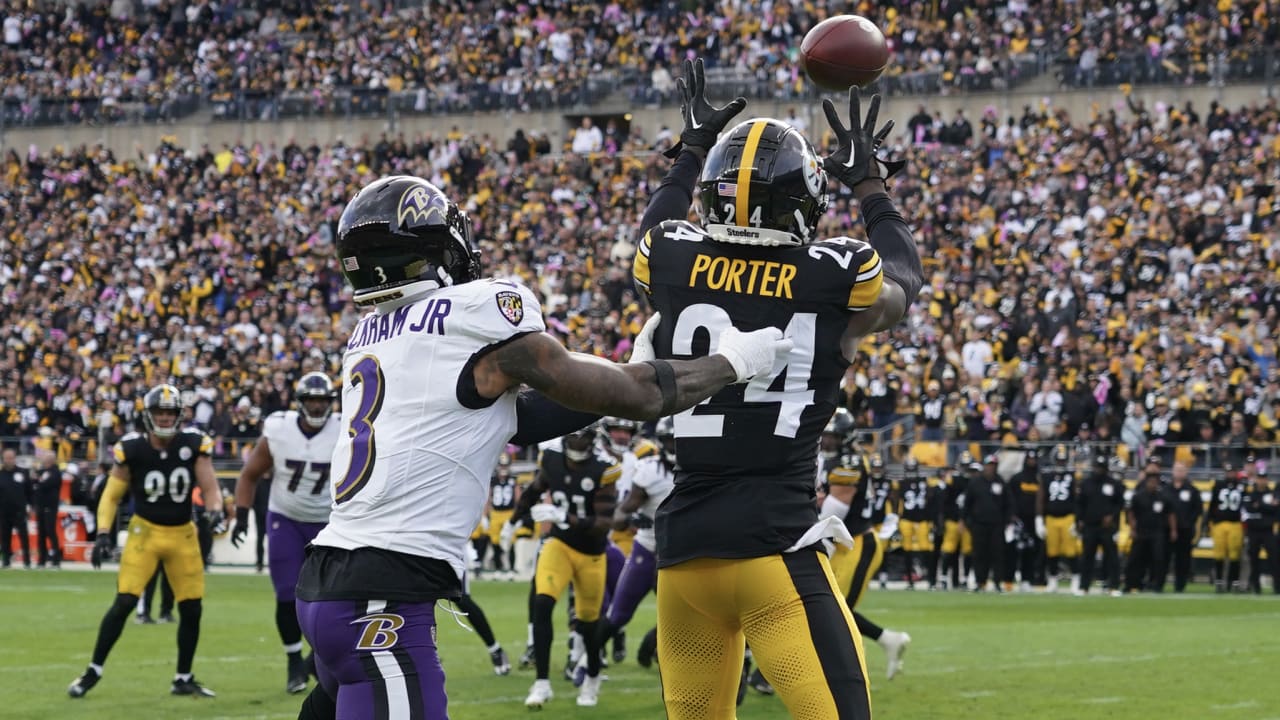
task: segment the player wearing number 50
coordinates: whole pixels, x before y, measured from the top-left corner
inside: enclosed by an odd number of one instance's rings
[[[533,292],[514,282],[481,279],[480,257],[467,216],[438,188],[419,178],[393,175],[361,188],[340,216],[335,247],[340,268],[353,288],[355,304],[371,310],[353,329],[343,361],[341,431],[332,457],[331,520],[311,544],[297,587],[298,619],[314,653],[319,683],[304,702],[300,719],[446,718],[444,675],[435,648],[434,602],[461,597],[469,537],[482,515],[496,461],[509,440],[526,445],[560,436],[591,423],[603,413],[647,420],[691,406],[729,383],[749,381],[791,348],[776,328],[749,334],[730,329],[719,335],[718,355],[684,362],[653,361],[619,365],[569,351],[544,331],[543,313]],[[633,352],[643,354],[648,341],[642,332]]]
[[[119,504],[127,492],[134,496],[135,512],[128,526],[127,539],[120,562],[117,596],[102,620],[90,666],[67,689],[72,698],[82,697],[99,682],[108,656],[158,564],[162,563],[179,609],[177,673],[171,687],[172,694],[213,697],[214,693],[196,682],[192,674],[192,664],[199,636],[204,588],[204,567],[196,528],[192,520],[192,492],[197,484],[204,496],[212,527],[221,524],[222,497],[211,462],[212,440],[195,429],[178,429],[183,408],[178,388],[164,383],[146,392],[142,416],[146,432],[126,434],[113,448],[115,464],[96,511],[99,533],[90,559],[96,569],[110,552]]]
[[[673,720],[734,718],[745,643],[794,718],[833,720],[870,718],[869,690],[859,634],[832,576],[824,540],[852,541],[839,517],[818,518],[814,484],[819,435],[834,412],[839,384],[862,337],[898,324],[923,283],[921,265],[911,232],[887,194],[885,182],[902,164],[877,160],[874,153],[892,124],[876,129],[879,96],[873,98],[864,121],[856,88],[848,97],[853,128],[846,129],[829,100],[824,107],[840,147],[822,159],[794,127],[774,119],[747,120],[715,139],[736,110],[712,108],[704,97],[701,64],[685,66],[682,142],[674,165],[648,203],[633,269],[636,284],[663,318],[653,340],[659,358],[691,358],[717,351],[717,337],[727,328],[783,327],[794,348],[768,371],[744,386],[732,386],[675,418],[677,464],[674,489],[657,511],[658,654],[667,714]],[[816,227],[827,206],[828,173],[835,176],[857,196],[870,240],[816,237]],[[697,191],[701,225],[685,221],[700,169]]]
[[[265,473],[272,472],[267,518],[269,570],[276,598],[275,621],[287,658],[286,689],[291,694],[306,690],[308,671],[302,656],[302,632],[296,615],[295,590],[306,547],[316,536],[328,520],[332,500],[329,491],[330,463],[340,432],[340,422],[332,413],[336,391],[328,376],[313,371],[300,378],[294,389],[295,410],[275,412],[264,421],[262,434],[243,468],[236,485],[236,521],[231,534],[231,543],[238,548],[247,534],[258,481]]]

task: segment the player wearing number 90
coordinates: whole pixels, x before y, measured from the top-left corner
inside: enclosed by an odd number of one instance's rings
[[[302,656],[302,635],[295,609],[295,590],[307,543],[313,540],[328,520],[331,502],[329,489],[330,463],[340,432],[340,422],[332,413],[336,392],[331,381],[324,373],[312,372],[299,379],[294,388],[295,410],[275,412],[265,420],[261,437],[248,457],[236,484],[237,519],[231,534],[232,544],[238,548],[247,533],[258,480],[268,472],[272,473],[267,519],[269,566],[276,602],[275,613],[276,625],[287,657],[286,690],[291,694],[306,690],[308,671]]]
[[[127,539],[120,562],[117,597],[102,619],[90,666],[67,689],[72,698],[82,697],[101,680],[103,665],[148,582],[162,563],[179,609],[177,673],[171,687],[172,694],[213,697],[214,693],[194,680],[191,669],[199,635],[204,587],[204,567],[196,528],[192,520],[192,493],[197,484],[203,494],[212,527],[221,524],[222,497],[211,462],[212,440],[195,429],[178,429],[183,408],[178,388],[164,383],[145,393],[142,417],[147,432],[126,434],[113,448],[115,464],[97,509],[98,536],[92,554],[92,564],[98,568],[112,546],[118,506],[127,492],[133,494],[135,511],[128,527]]]
[[[870,718],[869,690],[859,634],[832,576],[823,540],[852,541],[838,518],[818,519],[814,483],[819,435],[834,412],[839,384],[862,337],[898,324],[923,283],[920,261],[911,232],[887,194],[885,182],[902,164],[876,160],[874,152],[891,127],[875,128],[879,97],[873,98],[863,125],[856,88],[849,94],[852,129],[846,130],[829,100],[824,105],[840,148],[823,160],[794,127],[774,119],[749,119],[715,139],[733,113],[706,103],[700,65],[687,65],[683,82],[685,126],[675,164],[651,198],[643,220],[633,271],[637,286],[663,318],[653,340],[659,358],[692,358],[717,350],[716,336],[726,328],[780,327],[794,344],[791,352],[746,386],[732,386],[676,417],[676,486],[657,511],[658,654],[667,714],[672,720],[733,718],[745,644],[794,717],[833,720]],[[817,238],[816,225],[826,209],[828,172],[856,195],[871,240]],[[700,169],[697,191],[701,225],[685,221]]]
[[[340,717],[344,720],[446,718],[444,676],[435,647],[435,601],[461,597],[469,537],[481,518],[497,459],[509,440],[525,446],[576,430],[607,414],[648,420],[688,407],[733,382],[746,382],[791,348],[777,329],[754,333],[724,332],[716,356],[683,362],[654,361],[620,365],[568,351],[545,330],[537,297],[519,283],[480,278],[480,257],[467,216],[440,189],[417,177],[391,176],[362,187],[340,216],[335,246],[338,264],[354,291],[355,305],[372,310],[354,326],[344,355],[341,384],[341,430],[331,461],[332,506],[329,523],[312,542],[298,579],[297,616],[314,653],[318,683],[302,705],[301,720]],[[644,332],[637,337],[634,354],[651,347]]]

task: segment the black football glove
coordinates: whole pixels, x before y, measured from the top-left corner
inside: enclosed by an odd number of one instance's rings
[[[207,526],[212,534],[217,535],[226,531],[226,517],[224,512],[217,510],[206,512],[206,520]]]
[[[705,97],[705,73],[703,60],[699,58],[693,62],[686,60],[684,64],[684,76],[675,80],[682,98],[681,110],[684,126],[677,144],[663,154],[674,159],[683,147],[700,148],[705,154],[715,143],[719,135],[730,121],[744,109],[747,102],[745,98],[739,97],[719,108],[713,107]]]
[[[100,568],[103,561],[110,557],[112,550],[111,538],[104,532],[100,532],[96,537],[94,546],[91,552],[91,564],[96,569]]]
[[[879,131],[875,130],[881,98],[878,93],[873,96],[864,122],[861,116],[859,87],[855,86],[849,90],[850,117],[851,127],[845,128],[832,102],[828,99],[823,99],[823,107],[830,125],[838,141],[838,150],[823,160],[824,168],[828,174],[837,178],[850,189],[864,180],[871,178],[887,180],[902,170],[906,162],[901,160],[883,161],[875,157],[875,153],[895,125],[891,119]]]
[[[251,509],[245,507],[237,507],[235,521],[229,538],[232,545],[236,548],[240,547],[248,533],[249,529],[248,518]]]

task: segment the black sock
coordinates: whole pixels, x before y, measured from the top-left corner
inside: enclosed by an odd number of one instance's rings
[[[552,617],[556,600],[548,595],[538,595],[534,596],[533,605],[534,652],[535,658],[536,678],[541,680],[550,678],[549,672],[551,648],[553,640],[553,628]]]
[[[455,604],[461,612],[465,613],[469,622],[487,648],[493,647],[496,643],[496,639],[486,616],[483,611],[470,595],[464,594]]]
[[[870,639],[876,641],[880,638],[884,631],[881,627],[877,625],[856,611],[852,613],[857,627],[861,635]]]
[[[129,594],[118,594],[101,621],[99,632],[92,657],[92,664],[100,666],[104,665],[110,652],[122,633],[124,627],[131,613],[136,607],[138,600],[138,596]]]
[[[301,643],[302,639],[302,632],[297,618],[295,601],[277,601],[275,617],[277,629],[283,645],[287,647]]]
[[[1240,562],[1227,560],[1228,569],[1227,574],[1228,583],[1227,585],[1228,589],[1234,587],[1239,578],[1240,566]]]
[[[500,545],[490,543],[490,547],[492,548],[493,562],[494,571],[504,571],[504,554],[505,554]]]
[[[200,632],[200,624],[202,612],[202,599],[194,599],[178,602],[179,620],[177,635],[178,641],[178,651],[177,674],[190,674]]]
[[[336,702],[318,682],[303,702],[297,720],[336,720]]]
[[[583,638],[587,661],[587,675],[591,677],[598,676],[600,669],[600,652],[605,637],[599,634],[600,621],[593,621],[589,622],[579,619],[578,628]]]
[[[166,574],[161,569],[161,575],[160,588],[161,592],[160,615],[162,616],[171,615],[175,602],[174,592]]]

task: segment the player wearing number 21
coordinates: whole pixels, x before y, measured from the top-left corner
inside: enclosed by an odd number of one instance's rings
[[[336,391],[325,373],[311,372],[299,379],[293,390],[296,409],[272,413],[264,422],[262,434],[243,467],[236,486],[236,521],[231,534],[231,543],[238,548],[248,533],[257,483],[269,471],[275,480],[271,483],[267,517],[268,553],[270,575],[275,592],[275,621],[287,659],[286,690],[292,694],[306,690],[308,671],[302,656],[302,632],[296,616],[295,591],[307,544],[316,537],[329,518],[331,499],[329,491],[330,461],[341,430],[338,418],[332,414]]]
[[[102,619],[90,666],[67,688],[71,698],[83,697],[102,678],[103,666],[146,585],[162,562],[179,610],[177,671],[170,690],[177,695],[211,696],[215,694],[195,681],[191,671],[200,629],[205,571],[196,529],[192,519],[192,491],[198,483],[213,527],[222,525],[222,495],[211,462],[212,439],[197,430],[178,428],[183,408],[178,388],[164,383],[145,393],[142,417],[146,432],[126,434],[113,448],[115,464],[96,511],[98,532],[91,558],[94,568],[99,567],[111,548],[118,506],[127,492],[136,499],[120,563],[115,600]]]
[[[467,216],[444,192],[418,177],[389,176],[360,189],[340,216],[335,246],[339,266],[353,288],[354,303],[370,310],[354,327],[343,359],[341,429],[331,462],[333,503],[328,524],[312,542],[297,585],[298,620],[314,652],[318,683],[302,704],[301,720],[341,717],[345,720],[447,718],[444,675],[435,646],[434,602],[462,597],[469,536],[480,520],[498,457],[509,440],[526,445],[560,436],[589,424],[602,413],[646,420],[689,407],[730,383],[749,381],[791,348],[776,328],[749,334],[730,329],[718,336],[719,353],[704,358],[619,365],[568,351],[546,332],[537,296],[518,283],[481,278],[480,257]],[[638,349],[647,346],[654,324],[635,341]]]
[[[922,285],[921,264],[912,234],[887,193],[885,182],[903,163],[877,160],[875,152],[893,124],[875,128],[880,96],[873,97],[864,120],[856,87],[849,93],[851,128],[846,129],[830,100],[823,103],[839,148],[823,159],[794,127],[772,118],[748,119],[716,137],[745,103],[741,99],[718,109],[704,98],[702,63],[688,64],[682,81],[684,127],[671,169],[648,203],[633,268],[635,283],[662,318],[653,339],[658,358],[696,358],[717,350],[717,339],[728,328],[782,327],[793,349],[748,384],[729,386],[706,401],[675,415],[676,464],[674,489],[657,511],[658,656],[667,715],[673,720],[732,720],[745,644],[793,717],[817,720],[870,719],[869,689],[859,633],[832,575],[827,552],[831,541],[852,544],[842,520],[850,509],[831,496],[817,510],[814,483],[819,436],[835,409],[839,385],[862,337],[898,324]],[[827,206],[828,174],[850,188],[859,201],[869,240],[816,237],[815,229]],[[696,191],[701,223],[685,221]]]

